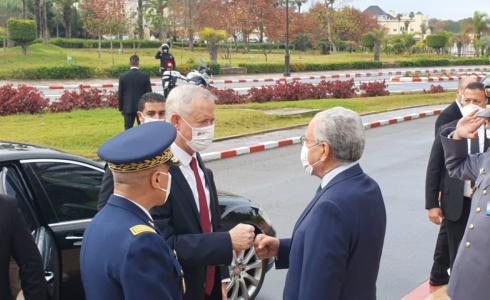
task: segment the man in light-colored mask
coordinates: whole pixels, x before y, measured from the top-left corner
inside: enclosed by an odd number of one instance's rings
[[[261,234],[255,240],[255,252],[263,259],[276,257],[276,269],[289,268],[282,298],[286,300],[309,299],[331,299],[344,300],[359,299],[372,300],[376,299],[376,283],[386,227],[386,213],[382,195],[377,183],[363,172],[358,162],[364,150],[365,140],[363,125],[360,117],[353,111],[338,107],[318,113],[310,123],[302,140],[301,161],[306,173],[322,179],[315,196],[306,207],[296,224],[290,239],[279,239]]]
[[[212,171],[206,168],[200,156],[199,152],[203,151],[213,142],[215,125],[215,103],[216,97],[204,88],[190,85],[183,85],[175,88],[171,91],[166,101],[166,119],[177,128],[177,137],[171,148],[174,154],[181,162],[180,167],[171,167],[170,172],[173,178],[172,185],[172,191],[166,205],[154,208],[151,213],[155,218],[155,223],[159,227],[169,243],[175,250],[183,267],[188,290],[184,296],[184,300],[218,300],[226,298],[226,280],[222,282],[227,276],[227,266],[231,263],[234,251],[242,251],[252,246],[254,235],[254,226],[239,224],[228,232],[222,232],[217,194]]]
[[[152,92],[142,95],[138,103],[138,107],[137,118],[141,124],[146,123],[158,121],[165,121],[165,97],[160,94]]]

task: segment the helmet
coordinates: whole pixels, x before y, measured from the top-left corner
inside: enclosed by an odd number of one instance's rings
[[[164,43],[161,45],[161,49],[163,50],[167,50],[168,52],[169,48],[170,48],[168,44]]]

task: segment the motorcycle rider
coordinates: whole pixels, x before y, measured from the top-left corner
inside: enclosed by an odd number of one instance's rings
[[[164,43],[165,44],[162,44],[158,52],[156,53],[155,58],[160,60],[160,71],[163,76],[163,72],[167,70],[171,71],[176,69],[176,65],[174,57],[170,52],[169,50],[170,48],[168,44]]]

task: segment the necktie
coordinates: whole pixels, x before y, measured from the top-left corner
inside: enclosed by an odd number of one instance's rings
[[[203,184],[200,176],[199,175],[197,163],[196,158],[193,157],[190,164],[191,168],[193,171],[196,180],[196,184],[198,192],[199,202],[199,208],[200,222],[203,233],[208,233],[212,232],[209,210]],[[206,289],[206,293],[209,297],[212,291],[214,286],[215,272],[215,266],[207,266]]]

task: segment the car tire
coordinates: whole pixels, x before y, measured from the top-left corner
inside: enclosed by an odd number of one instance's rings
[[[230,281],[227,286],[228,298],[230,300],[238,300],[255,299],[261,288],[264,281],[267,265],[266,261],[261,260],[255,253],[254,247],[234,255],[232,263],[229,267],[230,275]]]

